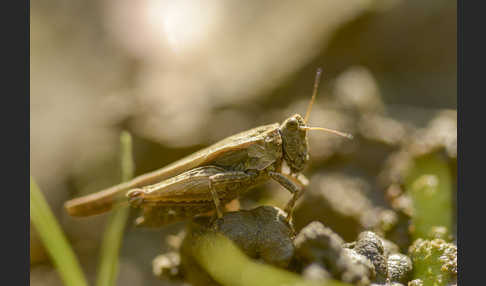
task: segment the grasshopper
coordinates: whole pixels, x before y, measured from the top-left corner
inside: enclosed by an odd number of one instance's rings
[[[131,206],[143,208],[143,215],[136,220],[136,225],[154,227],[172,223],[215,210],[218,218],[222,217],[222,207],[259,183],[272,179],[292,193],[292,197],[286,205],[287,221],[290,221],[296,200],[303,194],[306,178],[301,174],[309,159],[307,132],[311,130],[320,130],[351,138],[353,136],[331,129],[307,126],[307,122],[316,96],[322,71],[319,67],[316,75],[312,97],[304,117],[298,114],[292,115],[281,124],[277,123],[257,127],[231,136],[160,169],[137,177],[131,180],[93,194],[67,201],[65,207],[70,216],[90,216],[110,210],[115,206],[128,201]],[[284,160],[290,170],[290,174],[283,174],[282,167]],[[127,198],[122,199],[125,194]]]

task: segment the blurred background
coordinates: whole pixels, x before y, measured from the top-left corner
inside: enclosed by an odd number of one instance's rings
[[[296,213],[296,224],[299,229],[312,220],[319,218],[350,242],[368,222],[359,221],[354,228],[352,216],[344,205],[325,213],[305,199],[318,190],[329,205],[347,191],[363,199],[356,212],[356,200],[349,206],[359,217],[369,209],[391,210],[396,208],[387,197],[395,177],[390,173],[397,165],[394,161],[409,146],[425,149],[440,146],[450,161],[455,181],[457,84],[456,75],[456,0],[355,0],[263,1],[129,0],[73,1],[46,0],[31,2],[30,67],[30,173],[35,177],[73,247],[90,282],[95,280],[100,242],[108,215],[77,219],[69,217],[62,207],[66,200],[102,189],[120,181],[119,152],[119,137],[121,130],[128,130],[134,138],[134,155],[137,175],[160,167],[233,134],[260,125],[278,122],[295,113],[304,114],[311,95],[316,68],[323,67],[325,73],[309,124],[354,133],[356,140],[351,141],[332,135],[317,132],[309,134],[311,163],[305,173],[311,182],[310,191],[302,198]],[[136,229],[132,223],[138,212],[133,209],[122,247],[118,285],[173,285],[168,281],[160,280],[152,274],[152,259],[168,247],[164,237],[176,233],[185,225],[176,224],[160,229]],[[30,252],[31,256],[30,285],[62,285],[35,231],[31,226]],[[240,202],[243,208],[266,204],[283,206],[291,195],[271,181],[250,192]],[[339,212],[350,215],[344,227]]]

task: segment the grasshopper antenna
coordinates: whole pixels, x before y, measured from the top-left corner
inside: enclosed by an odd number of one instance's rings
[[[322,72],[323,70],[320,66],[317,70],[315,78],[314,87],[312,97],[307,109],[304,119],[304,120],[307,124],[308,121],[308,118],[312,109],[313,104],[315,100],[322,75]]]
[[[331,129],[320,127],[315,127],[303,126],[299,128],[305,130],[316,130],[323,131],[341,136],[349,139],[353,139],[353,135],[348,133],[341,132],[333,129]]]
[[[309,104],[305,115],[304,120],[307,123],[313,104],[315,100],[322,75],[323,70],[320,66],[317,70],[315,79],[313,92],[311,100]],[[299,127],[303,130],[316,130],[323,131],[341,136],[349,139],[353,139],[353,135],[335,130],[321,127],[317,127],[301,126],[303,127]]]

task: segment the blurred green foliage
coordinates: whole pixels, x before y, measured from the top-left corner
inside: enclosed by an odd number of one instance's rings
[[[452,174],[448,163],[438,152],[416,158],[414,166],[409,174],[406,184],[406,188],[413,201],[413,213],[412,222],[413,228],[412,235],[414,240],[419,238],[430,239],[437,238],[438,234],[442,238],[446,238],[450,236],[453,217],[452,204],[452,196],[453,190],[451,174]]]
[[[116,280],[118,272],[118,262],[119,252],[123,239],[123,235],[130,209],[126,206],[122,206],[111,213],[103,238],[100,257],[99,267],[96,285],[103,286],[116,285]],[[132,138],[129,132],[123,131],[120,136],[121,148],[121,159],[122,181],[128,181],[133,177],[134,171],[134,163],[132,151]]]
[[[65,285],[70,286],[81,286],[88,285],[85,278],[77,258],[59,225],[37,184],[31,175],[30,182],[30,218],[54,264],[59,274]]]
[[[414,279],[421,279],[425,286],[433,286],[446,285],[457,272],[457,248],[452,244],[445,241],[450,241],[453,220],[452,201],[453,187],[450,166],[444,157],[439,152],[417,157],[407,180],[406,187],[413,202],[412,231],[411,232],[414,242],[410,247],[409,251],[414,267]]]

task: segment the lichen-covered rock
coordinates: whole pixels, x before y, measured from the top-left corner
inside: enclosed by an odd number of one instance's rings
[[[376,275],[376,271],[374,266],[372,262],[369,259],[353,250],[354,249],[349,249],[345,248],[344,250],[343,248],[343,254],[348,257],[349,257],[351,261],[353,264],[363,266],[362,268],[366,270],[367,271],[367,275],[370,279],[370,280],[374,279]]]
[[[294,241],[296,249],[296,254],[304,261],[309,262],[327,260],[338,260],[344,241],[340,236],[335,233],[329,228],[325,227],[321,222],[312,222],[302,229],[296,237]]]
[[[296,249],[296,254],[299,260],[305,265],[309,265],[313,263],[318,263],[330,271],[334,278],[338,279],[344,282],[353,283],[357,285],[368,285],[372,276],[374,275],[374,266],[370,263],[368,263],[366,258],[351,250],[342,248],[344,243],[341,237],[319,222],[312,222],[301,230],[294,241]]]
[[[457,278],[457,247],[453,244],[440,239],[426,240],[422,239],[418,239],[409,247],[409,254],[414,265],[414,278],[418,278],[422,280],[425,285],[431,285],[438,286],[447,285],[454,282]]]
[[[412,263],[411,259],[407,256],[399,253],[395,253],[388,256],[387,260],[388,270],[388,278],[393,282],[398,282],[405,283],[409,281],[410,276],[412,269]]]
[[[379,282],[384,281],[387,276],[387,267],[386,258],[384,254],[384,249],[383,244],[381,238],[374,233],[370,231],[363,231],[358,237],[354,249],[356,252],[368,258],[372,262],[375,267],[377,274],[377,281]]]

